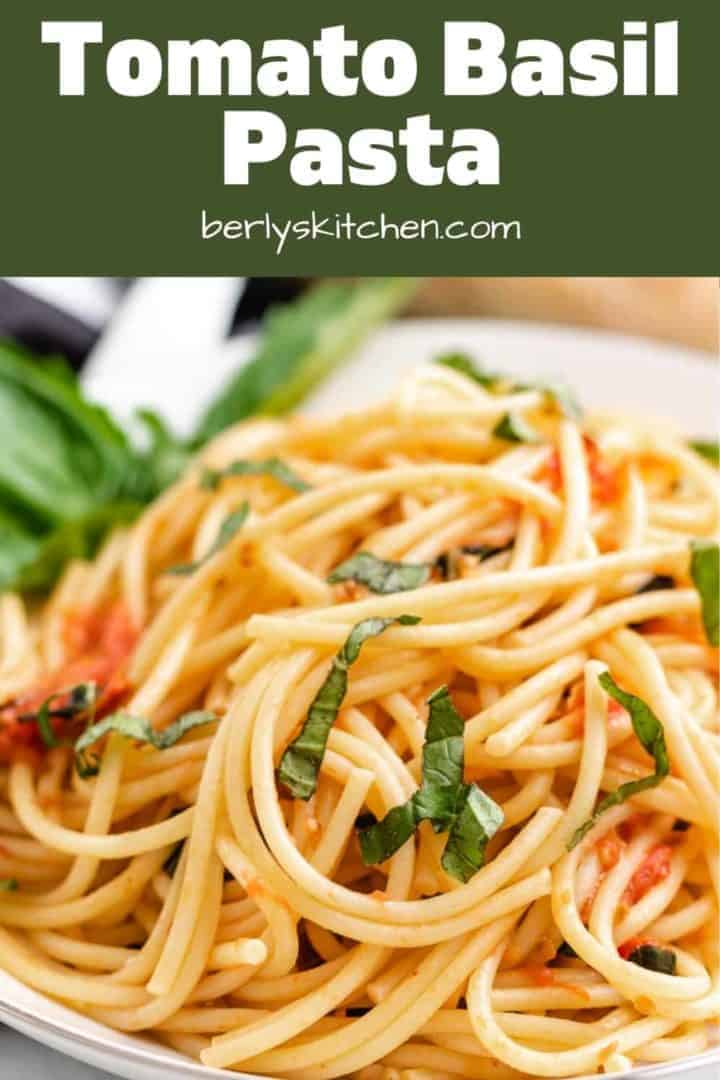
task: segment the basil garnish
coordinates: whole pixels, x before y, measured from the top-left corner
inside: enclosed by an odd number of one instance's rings
[[[487,372],[468,355],[461,352],[455,352],[438,357],[435,362],[459,372],[491,392],[507,392],[538,391],[544,394],[547,402],[558,409],[565,416],[576,421],[582,420],[583,411],[572,390],[566,383],[552,380],[530,383],[516,382],[509,377],[495,372]]]
[[[193,711],[185,714],[162,731],[156,731],[148,719],[121,711],[107,717],[88,728],[75,743],[76,767],[80,776],[84,778],[96,775],[99,770],[100,760],[97,755],[85,753],[88,748],[109,733],[116,732],[133,741],[148,743],[160,751],[174,746],[187,732],[196,727],[217,721],[218,717],[214,713],[206,711]]]
[[[502,384],[508,384],[509,380],[503,375],[486,371],[466,353],[458,352],[452,352],[440,356],[435,359],[435,363],[449,368],[458,372],[492,392],[497,390]]]
[[[56,735],[51,722],[52,718],[71,719],[88,712],[92,713],[99,697],[99,690],[94,682],[79,684],[72,688],[51,694],[42,704],[36,712],[23,714],[18,718],[22,722],[36,722],[45,747],[52,748],[61,745],[63,741]],[[68,700],[65,705],[53,708],[53,702],[67,696]]]
[[[434,565],[444,580],[455,580],[459,575],[459,564],[460,556],[464,554],[474,556],[480,563],[491,557],[511,549],[515,541],[500,547],[495,547],[488,545],[466,545],[459,548],[452,548],[436,557]]]
[[[606,692],[629,712],[633,729],[644,749],[654,758],[656,772],[639,780],[627,782],[599,802],[591,818],[574,833],[567,846],[570,851],[582,840],[606,810],[625,801],[633,795],[657,786],[669,773],[669,762],[662,725],[650,708],[642,699],[624,691],[616,684],[608,672],[603,672],[597,679]]]
[[[452,703],[447,687],[441,687],[428,700],[430,711],[423,750],[422,781],[419,789],[407,802],[390,810],[382,820],[359,830],[359,840],[363,862],[368,865],[384,862],[400,848],[414,833],[421,821],[429,819],[435,832],[449,832],[448,838],[441,861],[442,868],[451,876],[466,883],[483,864],[487,843],[504,821],[501,808],[475,784],[463,783],[464,757],[464,722]]]
[[[430,575],[430,565],[405,563],[381,559],[369,552],[361,551],[337,566],[327,579],[329,583],[333,584],[352,580],[365,586],[374,593],[385,595],[414,589],[426,582]]]
[[[701,598],[703,624],[708,642],[714,646],[720,645],[720,546],[716,541],[704,540],[693,540],[691,544],[691,557],[690,572],[692,580]]]
[[[232,477],[247,476],[268,476],[294,491],[300,493],[309,491],[312,487],[299,477],[293,469],[277,457],[274,457],[258,461],[246,460],[237,460],[222,469],[205,468],[200,479],[200,486],[207,490],[215,490],[224,479]]]
[[[166,572],[175,575],[182,576],[191,574],[203,565],[214,555],[225,547],[232,539],[243,525],[249,513],[249,504],[245,501],[239,509],[230,514],[224,521],[214,542],[204,557],[194,562],[172,566]]]
[[[329,734],[347,692],[348,668],[357,660],[363,644],[369,639],[379,635],[393,624],[414,625],[420,621],[417,616],[403,615],[396,618],[369,618],[356,624],[340,650],[334,658],[328,675],[314,698],[300,733],[286,749],[281,759],[278,771],[278,778],[290,791],[295,798],[307,800],[315,793],[320,768],[324,755]]]
[[[540,441],[540,435],[520,416],[513,413],[506,413],[500,420],[493,429],[492,434],[497,438],[516,443],[536,443]]]
[[[17,891],[19,887],[18,881],[14,878],[9,878],[0,880],[0,892],[10,892]]]
[[[720,442],[716,440],[695,440],[688,443],[689,447],[712,464],[716,466],[720,466]]]
[[[676,974],[677,958],[675,952],[656,946],[648,944],[642,944],[627,956],[629,961],[651,971],[672,975]]]

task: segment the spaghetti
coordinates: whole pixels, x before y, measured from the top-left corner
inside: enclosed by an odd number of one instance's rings
[[[581,422],[563,415],[561,398],[543,389],[481,385],[450,367],[421,368],[386,405],[330,420],[253,421],[223,434],[131,530],[114,534],[93,563],[75,562],[39,611],[8,594],[0,602],[0,966],[32,987],[122,1032],[145,1032],[210,1066],[301,1080],[440,1080],[447,1077],[573,1076],[686,1056],[704,1048],[720,1011],[718,812],[720,733],[709,570],[691,559],[716,558],[720,515],[718,470],[662,427],[600,415]]]

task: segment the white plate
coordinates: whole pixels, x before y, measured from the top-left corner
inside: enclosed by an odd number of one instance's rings
[[[378,401],[391,390],[398,377],[419,362],[451,349],[466,349],[485,360],[488,366],[527,378],[560,376],[573,384],[581,398],[589,407],[652,414],[674,421],[689,434],[711,436],[717,433],[720,367],[704,354],[601,332],[516,323],[470,320],[416,320],[399,322],[377,334],[352,362],[331,378],[314,396],[308,411],[348,410]],[[114,1032],[40,995],[0,971],[0,1018],[28,1036],[86,1063],[133,1080],[195,1080],[249,1076],[242,1073],[208,1069],[146,1039]],[[720,1063],[720,1047],[686,1061],[634,1070],[629,1076],[658,1080],[671,1076],[689,1080],[717,1080]],[[172,395],[173,381],[168,379],[167,393]],[[138,388],[138,404],[142,404],[142,389]],[[199,412],[204,402],[194,403]]]

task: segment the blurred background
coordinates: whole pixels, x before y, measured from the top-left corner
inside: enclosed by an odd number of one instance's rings
[[[434,278],[425,281],[407,309],[407,314],[441,316],[484,316],[600,327],[677,343],[716,353],[718,349],[718,279],[710,278]],[[78,368],[133,284],[128,278],[47,278],[0,278],[0,337],[11,337],[40,354],[62,353]],[[270,305],[297,297],[310,283],[306,278],[251,278],[237,280],[237,302],[229,331],[252,327]]]

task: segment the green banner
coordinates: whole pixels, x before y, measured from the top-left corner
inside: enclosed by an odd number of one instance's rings
[[[0,15],[0,70],[3,128],[0,204],[0,272],[7,274],[553,274],[712,274],[718,271],[717,201],[718,183],[716,55],[720,40],[718,7],[703,0],[605,0],[595,3],[448,0],[444,5],[314,2],[247,5],[220,0],[98,4],[76,0],[21,0]]]

